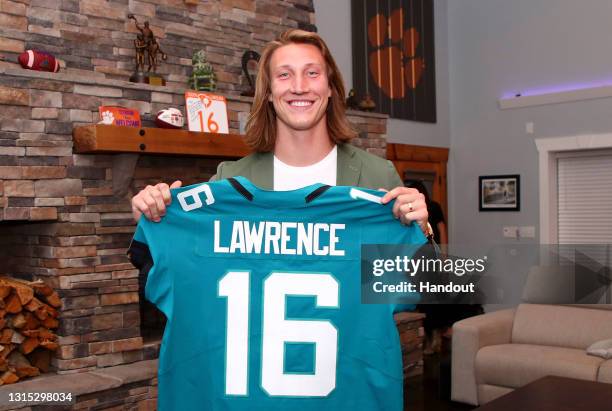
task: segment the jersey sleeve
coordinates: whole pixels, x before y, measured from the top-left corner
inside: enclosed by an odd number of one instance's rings
[[[130,246],[128,252],[128,256],[133,265],[139,269],[139,294],[140,298],[145,298],[154,304],[169,318],[170,308],[172,304],[172,280],[171,276],[165,274],[164,265],[161,260],[163,259],[162,245],[156,242],[158,235],[155,231],[155,225],[142,217],[139,222]]]
[[[414,221],[407,225],[402,225],[398,219],[390,223],[392,229],[388,230],[388,244],[399,243],[409,245],[405,250],[412,253],[411,258],[416,259],[421,258],[424,254],[427,248],[427,240],[417,223]],[[413,292],[408,299],[406,295],[399,301],[394,304],[393,312],[414,311],[421,298],[420,293]],[[414,279],[407,275],[405,280],[412,282]]]

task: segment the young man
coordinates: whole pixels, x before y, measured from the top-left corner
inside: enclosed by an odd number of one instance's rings
[[[181,181],[144,188],[132,201],[134,216],[158,221],[168,212],[163,224],[140,220],[130,251],[131,261],[147,276],[146,297],[163,311],[168,318],[160,355],[158,409],[284,410],[357,409],[395,411],[403,409],[401,352],[393,315],[398,304],[361,304],[361,245],[371,240],[387,244],[422,245],[426,239],[412,221],[419,221],[422,230],[427,227],[427,212],[423,196],[416,190],[403,187],[392,163],[345,143],[355,135],[345,116],[343,80],[324,42],[317,34],[292,29],[267,46],[262,55],[253,106],[245,140],[254,153],[238,161],[219,164],[215,178],[220,181],[180,189]],[[383,196],[383,203],[396,202],[382,207],[373,192],[334,185],[392,189]],[[389,213],[410,226],[401,226]]]
[[[289,190],[304,187],[314,183],[324,183],[330,185],[346,185],[389,190],[382,199],[384,205],[395,198],[392,214],[404,224],[416,221],[426,235],[431,234],[427,224],[428,216],[424,196],[415,189],[404,187],[392,163],[352,146],[347,142],[356,135],[345,116],[345,92],[341,74],[325,42],[315,33],[294,29],[283,33],[278,40],[269,43],[262,54],[253,105],[247,126],[245,141],[255,152],[239,161],[221,163],[213,180],[243,175],[261,188],[277,190]],[[136,222],[143,213],[149,220],[158,221],[165,215],[166,207],[171,201],[170,188],[178,188],[183,183],[176,181],[170,185],[162,183],[144,188],[132,200],[132,211]]]

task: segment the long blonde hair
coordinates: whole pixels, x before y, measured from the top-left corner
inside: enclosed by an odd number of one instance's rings
[[[273,106],[269,99],[271,92],[270,61],[274,51],[283,46],[291,44],[306,44],[313,45],[319,49],[327,65],[328,80],[331,91],[331,95],[327,108],[327,126],[330,137],[335,143],[345,142],[355,137],[356,133],[350,124],[345,114],[345,91],[342,76],[325,42],[318,34],[298,29],[290,29],[281,34],[279,38],[267,44],[262,53],[260,60],[253,105],[247,123],[245,141],[248,146],[255,151],[264,152],[273,151],[277,135],[276,114]]]

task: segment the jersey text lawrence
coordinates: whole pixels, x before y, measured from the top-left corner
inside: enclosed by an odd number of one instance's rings
[[[285,222],[266,221],[254,222],[239,220],[232,222],[231,237],[229,244],[222,241],[221,232],[227,232],[227,228],[222,228],[221,220],[214,220],[214,253],[221,253],[298,255],[337,256],[345,256],[345,251],[336,247],[340,240],[339,235],[345,228],[344,224]]]

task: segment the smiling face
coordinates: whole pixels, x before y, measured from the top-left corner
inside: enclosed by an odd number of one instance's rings
[[[308,44],[288,44],[275,50],[270,60],[269,70],[271,83],[269,100],[273,104],[276,114],[276,122],[279,131],[306,131],[319,127],[326,127],[326,111],[331,91],[328,80],[326,63],[320,51],[316,46]]]

